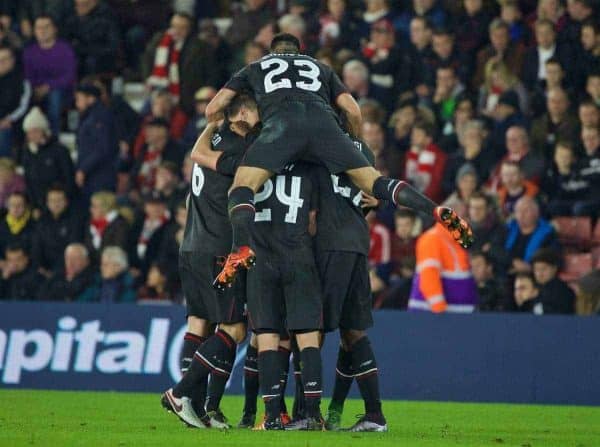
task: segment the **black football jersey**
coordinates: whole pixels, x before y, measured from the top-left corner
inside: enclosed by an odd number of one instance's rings
[[[229,130],[228,125],[223,125],[212,137],[212,149],[224,152],[217,162],[217,172],[194,164],[188,202],[188,214],[183,239],[180,250],[185,252],[206,251],[227,254],[231,247],[231,228],[228,216],[228,191],[231,186],[235,173],[247,147],[251,143]]]
[[[229,80],[225,87],[237,92],[248,91],[252,93],[257,101],[262,121],[266,120],[275,114],[279,106],[286,101],[321,101],[328,105],[332,104],[341,93],[347,92],[346,87],[332,69],[326,65],[308,56],[300,54],[270,54],[257,61],[244,67]]]
[[[317,203],[317,189],[315,171],[315,165],[299,162],[287,166],[281,174],[271,177],[255,195],[254,199],[256,212],[253,230],[253,237],[255,245],[258,249],[281,254],[287,249],[293,249],[300,246],[312,246],[312,239],[309,233],[309,215],[311,210],[316,209]]]
[[[324,168],[318,166],[319,198],[319,205],[317,219],[316,249],[320,251],[347,251],[368,255],[370,243],[368,225],[361,205],[362,191],[354,185],[346,174],[332,175]],[[354,140],[355,147],[364,154],[371,164],[374,164],[374,155],[364,142]]]

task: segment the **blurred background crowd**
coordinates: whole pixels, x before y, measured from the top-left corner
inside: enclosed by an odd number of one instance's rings
[[[186,218],[185,199],[193,168],[188,152],[206,123],[203,109],[233,72],[265,55],[272,36],[279,31],[296,35],[302,43],[302,51],[333,67],[359,102],[363,113],[363,138],[376,155],[376,165],[383,173],[405,179],[433,199],[451,206],[472,223],[477,240],[467,259],[478,287],[478,311],[518,311],[538,313],[594,313],[599,310],[600,210],[600,6],[596,0],[105,0],[0,0],[0,268],[0,299],[181,302],[177,271],[178,248]],[[371,278],[375,308],[406,308],[420,253],[419,236],[429,221],[406,209],[395,211],[383,203],[378,212],[369,214]]]

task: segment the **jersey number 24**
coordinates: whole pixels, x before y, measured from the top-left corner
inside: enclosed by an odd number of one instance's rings
[[[289,196],[286,192],[286,176],[282,175],[278,175],[275,179],[275,187],[271,179],[267,180],[261,189],[254,195],[255,205],[261,202],[266,201],[275,191],[276,197],[281,204],[289,206],[284,219],[285,223],[295,224],[297,220],[298,210],[302,208],[305,200],[300,197],[302,177],[294,176],[291,177],[291,186]],[[265,208],[255,213],[255,222],[268,221],[272,221],[272,212],[271,208]]]
[[[274,79],[284,74],[289,69],[289,63],[285,60],[278,58],[273,58],[262,61],[260,65],[263,70],[269,70],[264,79],[264,83],[265,93],[270,93],[276,90],[284,88],[288,89],[292,88],[292,82],[289,78],[281,77],[277,80]],[[320,74],[320,70],[318,66],[310,60],[302,59],[295,59],[292,64],[298,68],[298,75],[305,80],[295,82],[295,86],[300,89],[315,92],[319,90],[322,84],[318,78]]]

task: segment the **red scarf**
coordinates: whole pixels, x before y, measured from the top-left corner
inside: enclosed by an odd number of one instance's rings
[[[143,194],[149,193],[154,187],[156,171],[162,161],[162,151],[154,148],[148,147],[144,155],[143,159],[137,178],[137,184]]]
[[[91,219],[90,224],[90,231],[92,238],[92,244],[95,249],[99,249],[101,245],[102,241],[103,235],[106,229],[118,216],[118,212],[114,209],[105,216],[101,218],[95,219]]]
[[[139,258],[144,259],[146,252],[148,243],[151,238],[155,232],[165,225],[170,219],[170,213],[167,209],[164,214],[155,220],[151,220],[147,218],[144,221],[143,227],[137,242],[137,251]]]
[[[155,53],[154,63],[151,76],[148,80],[150,87],[166,89],[171,93],[176,101],[179,101],[180,91],[179,62],[183,42],[175,42],[171,34],[167,31],[158,43]]]

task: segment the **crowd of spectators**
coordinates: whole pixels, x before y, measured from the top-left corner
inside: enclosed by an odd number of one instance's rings
[[[265,55],[273,34],[286,31],[300,38],[302,51],[333,67],[362,107],[364,140],[376,155],[376,167],[385,173],[405,179],[433,199],[451,206],[472,223],[477,242],[470,252],[471,270],[479,288],[479,311],[520,311],[538,313],[574,313],[576,301],[570,288],[559,278],[565,256],[577,250],[562,241],[553,219],[564,216],[585,216],[595,223],[600,209],[600,4],[598,0],[221,0],[147,0],[141,5],[135,0],[0,0],[0,258],[2,299],[53,299],[83,301],[181,300],[177,277],[177,252],[186,218],[185,200],[192,168],[188,151],[206,123],[204,108],[233,72]],[[368,217],[371,233],[371,276],[375,308],[406,308],[414,273],[416,237],[431,224],[429,216],[383,205]],[[597,269],[580,280],[585,312],[598,310]],[[125,99],[123,85],[135,82],[144,84],[144,105],[135,109]],[[59,137],[67,131],[75,134],[74,150],[67,149]],[[592,240],[584,249],[596,253]]]

